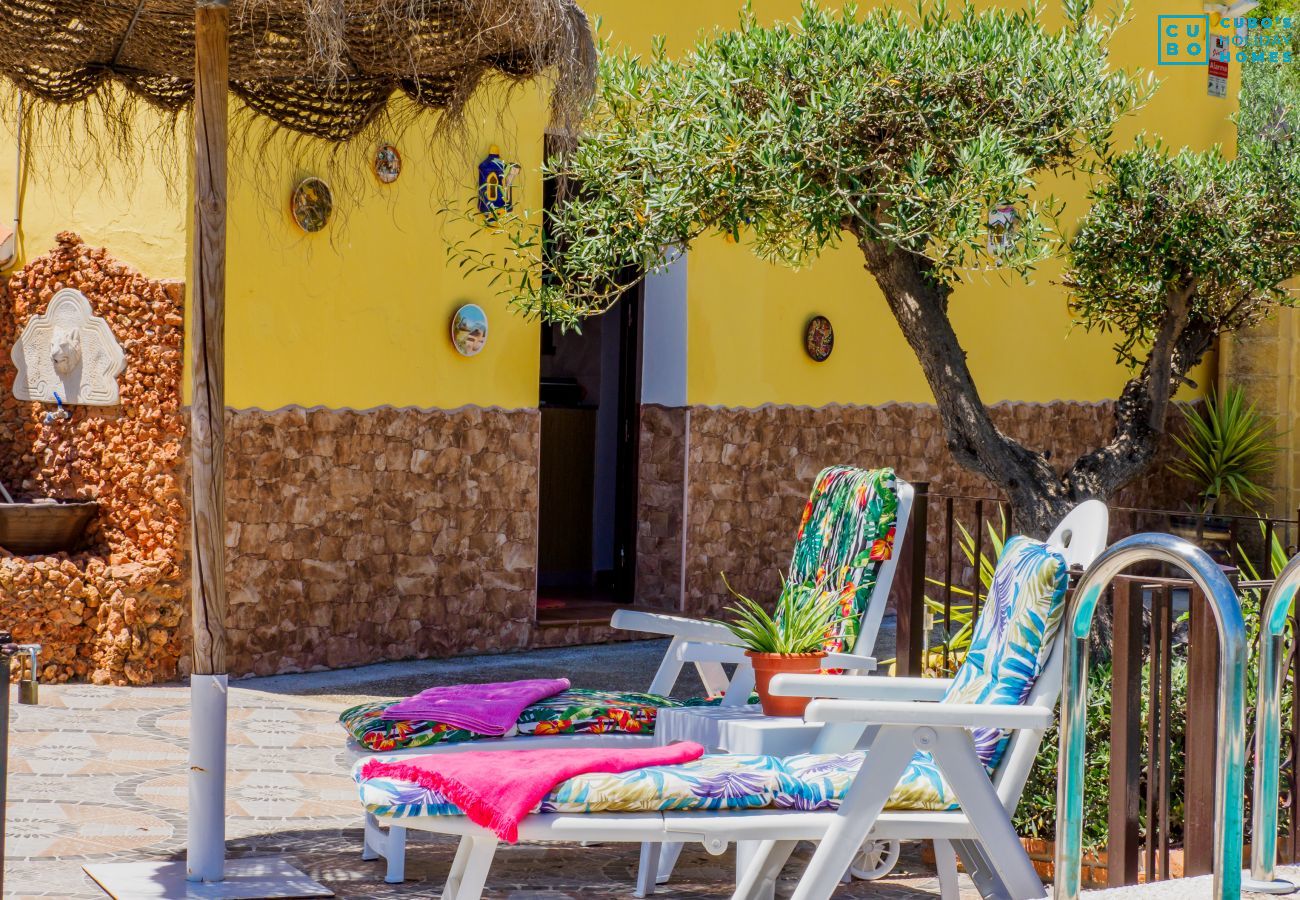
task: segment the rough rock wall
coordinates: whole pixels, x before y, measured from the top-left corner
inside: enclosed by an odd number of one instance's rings
[[[687,409],[647,404],[642,406],[638,482],[638,521],[635,596],[639,604],[675,609],[681,596],[683,521],[683,493],[685,484]]]
[[[936,409],[929,405],[894,404],[877,407],[832,406],[820,408],[769,406],[754,409],[695,407],[684,410],[643,411],[643,422],[684,417],[682,452],[686,452],[685,594],[681,608],[690,615],[717,615],[727,599],[718,574],[724,571],[737,591],[758,596],[770,595],[779,571],[788,566],[798,519],[815,475],[826,465],[845,463],[867,466],[892,466],[909,481],[930,483],[931,492],[976,497],[996,496],[992,484],[956,464],[947,449]],[[1084,450],[1104,439],[1111,429],[1112,404],[1059,402],[1047,404],[1005,403],[994,406],[994,417],[1000,427],[1065,466]],[[1176,505],[1183,489],[1159,464],[1141,484],[1123,491],[1114,504],[1148,507]],[[638,543],[638,564],[653,571],[671,566],[681,553],[681,543],[662,538],[653,542],[644,538]],[[932,509],[928,545],[930,574],[941,574],[943,548],[938,509]],[[641,440],[644,460],[648,444],[659,458],[671,456],[670,437],[663,429],[646,429]],[[643,517],[656,514],[643,503]],[[671,506],[662,496],[657,504]]]
[[[0,478],[16,496],[96,499],[101,506],[82,552],[27,559],[6,555],[0,559],[0,622],[12,629],[17,639],[43,643],[44,680],[143,684],[175,678],[180,657],[188,652],[183,483],[185,421],[180,410],[183,326],[183,284],[151,280],[111,258],[105,250],[86,247],[75,234],[64,232],[52,252],[37,259],[8,279],[0,314]],[[30,317],[43,311],[56,290],[72,286],[86,295],[96,315],[106,319],[126,355],[126,369],[119,378],[121,404],[115,407],[71,406],[72,420],[45,425],[43,404],[15,400],[12,389],[17,374],[7,352]]]
[[[244,410],[227,413],[228,452],[226,466],[230,670],[237,674],[259,674],[350,666],[386,660],[525,648],[533,640],[540,421],[536,410],[510,411],[469,407],[458,410],[381,409],[362,411],[292,408],[276,411]]]

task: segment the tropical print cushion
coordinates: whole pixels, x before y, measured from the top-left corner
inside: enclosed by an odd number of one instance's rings
[[[801,797],[801,784],[787,770],[787,760],[771,756],[712,754],[683,765],[651,767],[620,773],[597,773],[578,776],[561,783],[543,799],[536,812],[567,813],[677,811],[763,808],[815,808]],[[353,769],[363,803],[369,812],[393,817],[461,814],[459,809],[438,792],[401,779],[373,777],[362,780],[360,762]],[[847,772],[842,781],[847,784],[862,763],[863,753],[816,756],[830,769]],[[842,782],[816,771],[813,784],[822,805],[836,804],[839,798],[821,796]]]
[[[652,734],[659,709],[716,704],[721,698],[699,698],[680,700],[647,693],[571,689],[526,707],[514,728],[504,736],[600,733]],[[499,739],[428,721],[385,720],[382,713],[393,701],[371,702],[352,707],[341,714],[340,722],[354,741],[370,750],[380,752],[416,749],[441,743]]]
[[[861,629],[861,620],[869,606],[882,563],[892,556],[898,507],[896,477],[892,468],[869,470],[845,466],[828,467],[819,474],[801,519],[788,579],[799,584],[809,580],[824,583],[824,590],[839,595],[844,618],[828,630],[825,646],[828,652],[854,651]]]
[[[988,597],[979,615],[966,658],[941,702],[1016,705],[1024,703],[1049,656],[1064,613],[1068,568],[1063,556],[1045,544],[1019,535],[1006,542],[994,573]],[[913,809],[957,809],[957,802],[929,753],[918,752],[895,793],[895,801]],[[1010,738],[1010,732],[999,728],[980,728],[972,730],[976,752],[990,775],[1001,760]]]
[[[863,751],[837,754],[804,754],[788,757],[737,755],[707,755],[687,764],[646,768],[622,773],[595,773],[568,779],[551,791],[534,812],[559,813],[693,811],[766,808],[805,810],[837,809],[868,756]],[[364,807],[373,814],[394,817],[461,815],[461,811],[442,794],[410,781],[385,777],[360,778],[361,762],[352,769]],[[885,806],[891,809],[912,809],[910,795],[901,788],[910,780],[920,777],[915,760]]]

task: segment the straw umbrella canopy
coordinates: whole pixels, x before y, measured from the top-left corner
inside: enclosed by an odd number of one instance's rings
[[[457,118],[479,83],[490,73],[517,80],[552,74],[552,130],[571,133],[594,84],[595,52],[585,14],[570,0],[0,0],[0,78],[40,105],[66,106],[97,101],[120,133],[132,124],[130,104],[111,102],[120,95],[175,114],[192,108],[194,127],[194,216],[191,285],[193,398],[191,416],[193,661],[188,875],[191,879],[220,880],[224,861],[225,681],[224,496],[223,489],[224,323],[229,95],[254,115],[292,132],[339,143],[360,135],[400,95],[444,121]]]

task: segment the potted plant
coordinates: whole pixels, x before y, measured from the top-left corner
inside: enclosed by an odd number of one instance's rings
[[[1221,543],[1229,542],[1231,521],[1222,517],[1226,501],[1232,500],[1240,507],[1253,512],[1257,504],[1268,500],[1272,492],[1260,481],[1271,472],[1279,453],[1274,419],[1260,414],[1253,403],[1247,404],[1242,388],[1233,387],[1221,397],[1209,396],[1202,411],[1192,407],[1181,407],[1185,425],[1181,433],[1173,436],[1182,456],[1169,463],[1170,471],[1192,484],[1196,490],[1196,516],[1171,516],[1171,530],[1183,536]]]
[[[771,615],[762,605],[732,589],[724,575],[723,582],[738,602],[727,609],[735,616],[732,621],[722,622],[737,638],[735,646],[743,647],[754,668],[756,689],[764,713],[771,716],[802,716],[810,698],[774,696],[769,693],[771,678],[780,673],[818,673],[826,656],[825,643],[829,631],[843,617],[838,592],[824,590],[823,583],[811,580],[795,583],[782,576],[782,589]]]

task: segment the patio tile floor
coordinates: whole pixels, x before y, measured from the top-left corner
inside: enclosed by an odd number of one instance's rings
[[[644,687],[662,652],[660,641],[480,658],[388,664],[355,670],[237,681],[231,685],[227,838],[231,856],[279,854],[346,898],[438,897],[455,848],[451,840],[416,835],[408,852],[407,883],[384,885],[381,863],[360,860],[360,818],[336,715],[346,705],[369,697],[401,695],[439,681],[528,677],[564,670],[577,686]],[[5,878],[6,898],[103,898],[103,894],[81,871],[84,863],[173,858],[183,854],[185,841],[187,690],[184,686],[124,688],[43,685],[40,707],[13,706]],[[530,844],[506,848],[499,854],[486,896],[516,900],[630,898],[638,847],[631,845]],[[659,896],[696,898],[729,896],[732,876],[731,854],[715,858],[688,846],[674,880]],[[937,896],[937,881],[910,849],[893,875],[883,881],[842,887],[836,897],[886,899]],[[800,867],[793,866],[780,894],[788,896]]]

